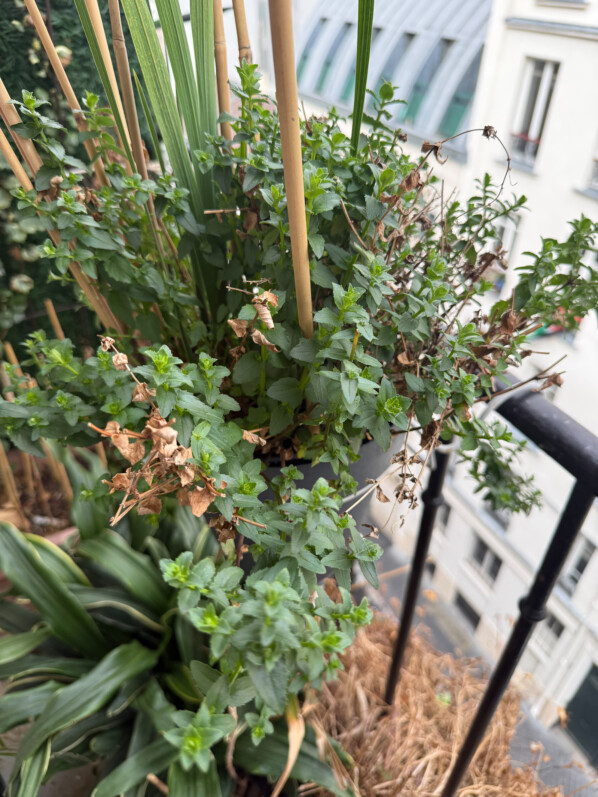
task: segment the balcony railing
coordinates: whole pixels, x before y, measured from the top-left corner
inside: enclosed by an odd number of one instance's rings
[[[454,797],[510,681],[536,624],[547,616],[546,604],[586,517],[598,493],[598,438],[544,398],[540,393],[528,391],[515,394],[497,409],[502,416],[573,476],[575,482],[529,592],[519,602],[520,613],[490,679],[473,721],[445,783],[441,797]],[[428,485],[422,497],[424,508],[404,599],[398,632],[387,682],[386,701],[392,703],[413,620],[418,595],[437,513],[443,502],[442,492],[450,455],[436,451],[435,467],[430,474]]]

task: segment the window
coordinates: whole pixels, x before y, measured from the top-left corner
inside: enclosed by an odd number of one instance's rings
[[[520,156],[522,160],[533,163],[538,151],[556,81],[559,68],[559,64],[555,62],[533,59],[527,59],[527,72],[522,99],[516,120],[516,131],[512,138],[512,147],[513,153]]]
[[[461,594],[462,593],[457,592],[454,601],[455,605],[459,610],[471,628],[475,631],[481,619],[480,614],[475,611],[475,610]]]
[[[534,634],[534,640],[537,646],[547,655],[551,654],[557,642],[564,630],[564,626],[554,615],[549,612],[546,617],[537,627]]]
[[[321,18],[312,31],[304,48],[297,66],[297,81],[300,82],[305,71],[311,53],[325,27],[328,20],[325,18]]]
[[[511,510],[507,509],[495,509],[490,501],[484,501],[484,510],[488,516],[504,530],[508,529],[511,517]]]
[[[338,51],[340,50],[352,27],[352,23],[345,22],[340,29],[335,38],[325,59],[321,69],[315,87],[316,93],[322,93],[326,85],[331,69],[333,63]]]
[[[403,33],[395,44],[380,73],[376,84],[375,91],[377,93],[381,87],[384,81],[393,81],[395,73],[405,54],[409,46],[415,37],[413,33]],[[370,98],[370,106],[373,102],[373,98]]]
[[[416,119],[427,92],[435,77],[444,59],[448,53],[454,41],[447,39],[440,39],[435,45],[419,74],[414,85],[407,105],[402,105],[399,114],[400,121],[405,121],[414,122]]]
[[[494,583],[500,570],[503,561],[495,554],[483,540],[476,535],[471,560],[472,564],[484,579],[490,583]]]
[[[344,84],[340,97],[340,101],[344,103],[349,102],[354,93],[356,72],[356,58],[354,58],[351,65]],[[371,45],[373,45],[381,30],[380,28],[374,28],[372,32]]]
[[[577,548],[570,559],[560,579],[560,583],[567,594],[572,595],[580,580],[582,575],[596,550],[596,546],[588,540],[584,539],[580,547]]]
[[[450,517],[451,511],[451,507],[445,500],[438,510],[436,527],[441,531],[445,532]]]
[[[468,111],[472,103],[476,86],[482,55],[482,47],[473,59],[461,80],[453,96],[440,124],[439,131],[443,137],[449,137],[455,135],[459,130]]]

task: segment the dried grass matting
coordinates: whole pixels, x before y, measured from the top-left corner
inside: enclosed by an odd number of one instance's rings
[[[462,744],[483,693],[485,682],[480,676],[480,661],[438,653],[417,631],[413,634],[392,709],[388,713],[382,698],[396,630],[396,622],[379,618],[368,628],[361,631],[343,659],[345,669],[336,681],[325,685],[318,704],[310,718],[341,744],[354,760],[355,765],[350,774],[357,794],[361,797],[431,797],[441,793],[444,782]],[[559,788],[546,788],[539,782],[534,768],[515,769],[511,766],[509,746],[519,719],[519,695],[509,688],[457,794],[461,797],[558,797],[563,794]],[[321,797],[326,793],[313,791]]]

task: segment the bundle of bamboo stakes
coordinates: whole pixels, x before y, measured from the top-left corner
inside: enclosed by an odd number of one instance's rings
[[[480,661],[439,653],[418,633],[413,633],[393,705],[389,711],[383,699],[397,622],[378,617],[371,626],[360,631],[355,641],[343,657],[344,668],[337,681],[325,684],[314,712],[316,728],[331,735],[353,759],[355,765],[348,774],[337,759],[336,764],[339,774],[348,776],[358,797],[435,797],[439,795],[477,709],[486,683],[480,676]],[[540,783],[534,767],[513,768],[508,750],[520,717],[518,693],[511,687],[504,698],[458,792],[460,797],[563,797],[560,788],[546,788]],[[315,788],[305,788],[300,793],[328,797],[328,793]]]

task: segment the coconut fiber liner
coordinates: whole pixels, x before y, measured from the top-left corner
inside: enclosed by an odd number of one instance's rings
[[[428,797],[439,795],[472,721],[485,687],[479,660],[455,657],[437,652],[417,631],[412,634],[392,709],[388,711],[382,697],[396,633],[396,622],[379,617],[370,627],[361,630],[343,660],[344,668],[337,681],[326,684],[317,705],[306,719],[315,724],[320,740],[328,732],[353,759],[354,766],[347,769],[336,759],[338,774],[350,775],[350,783],[358,797]],[[533,767],[513,768],[508,749],[518,723],[520,697],[513,687],[506,693],[457,793],[458,797],[490,796],[513,797],[562,797],[560,788],[547,788],[539,780]],[[329,792],[303,786],[300,793],[328,797]]]

